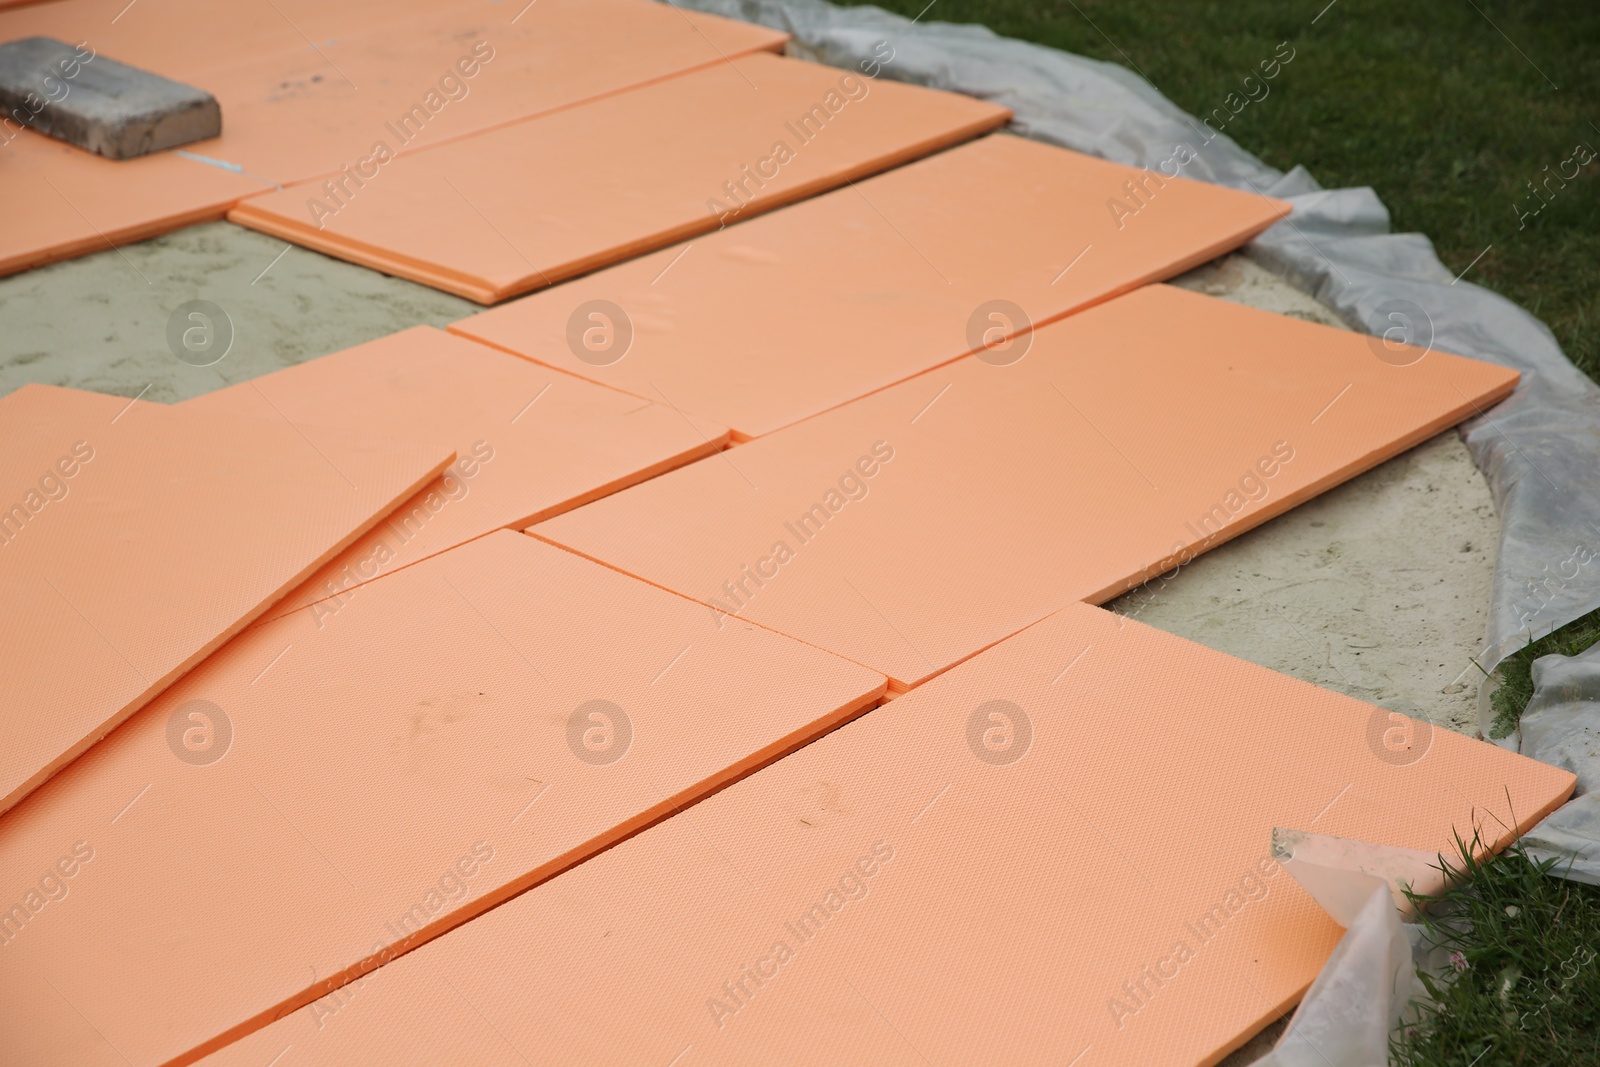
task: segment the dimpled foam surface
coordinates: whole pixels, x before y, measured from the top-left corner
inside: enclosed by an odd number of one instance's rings
[[[398,158],[326,187],[315,181],[245,200],[229,214],[230,220],[345,259],[489,303],[624,259],[828,188],[993,128],[1010,117],[1006,109],[977,100],[760,53],[614,96]]]
[[[1425,439],[1507,394],[1517,377],[1505,368],[1433,351],[1402,367],[1378,358],[1368,337],[1153,285],[1036,330],[1022,358],[1002,366],[971,357],[535,526],[532,532],[655,583],[880,670],[902,691],[1076,600],[1102,601]]]
[[[728,438],[724,427],[694,422],[674,410],[540,366],[427,326],[419,326],[184,402],[184,407],[218,416],[285,417],[297,423],[340,426],[379,438],[449,440],[459,456],[453,465],[277,605],[274,617],[320,602],[315,615],[330,616],[363,583],[500,528],[526,525],[719,450]]]
[[[874,705],[885,689],[883,677],[753,625],[715,625],[703,607],[512,531],[501,531],[377,581],[321,626],[304,612],[247,630],[7,817],[0,838],[0,901],[22,901],[76,844],[93,855],[70,880],[70,898],[43,907],[0,947],[0,997],[29,1024],[0,1031],[0,1061],[33,1065],[166,1064],[264,1023],[578,862]]]
[[[1153,280],[1168,278],[1242,244],[1287,211],[1287,206],[1264,197],[1121,166],[1023,138],[997,134],[845,188],[455,323],[452,330],[652,399],[666,395],[684,409],[729,425],[741,437],[759,436],[957,358],[1030,322],[1041,324]],[[566,340],[570,322],[599,299],[626,314],[634,337],[624,356],[605,363],[579,357]],[[1129,182],[1145,182],[1152,190],[1135,216],[1111,210],[1114,201],[1129,211]]]
[[[0,676],[0,812],[11,807],[237,632],[439,473],[454,455],[445,445],[363,439],[340,430],[300,428],[279,418],[219,420],[199,412],[32,384],[0,399]]]
[[[1055,1063],[1089,1067],[1196,1067],[1214,1063],[1300,998],[1341,931],[1270,857],[1271,828],[1287,826],[1452,855],[1455,835],[1481,825],[1490,845],[1530,826],[1569,795],[1574,776],[1480,742],[1419,724],[1084,605],[1073,606],[694,807],[399,961],[366,983],[319,1001],[204,1062],[210,1067],[355,1067],[442,1063],[862,1064]],[[1410,747],[1375,742],[1374,725],[1408,732]]]

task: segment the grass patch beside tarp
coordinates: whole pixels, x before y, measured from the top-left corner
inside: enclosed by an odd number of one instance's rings
[[[876,6],[925,21],[979,22],[996,32],[1130,67],[1193,116],[1211,115],[1287,41],[1294,56],[1267,85],[1268,93],[1238,110],[1221,131],[1280,170],[1303,163],[1325,188],[1372,185],[1392,212],[1394,229],[1428,234],[1446,268],[1503,294],[1545,320],[1570,358],[1591,377],[1600,377],[1600,157],[1579,165],[1573,152],[1580,144],[1600,152],[1600,5],[1590,0],[1427,0],[1417,3],[1353,0],[1015,0],[874,0]]]
[[[1533,694],[1532,663],[1540,657],[1553,654],[1575,656],[1600,641],[1600,610],[1581,618],[1534,642],[1503,660],[1496,672],[1501,678],[1500,684],[1490,694],[1491,707],[1494,715],[1489,734],[1496,739],[1507,737],[1517,729],[1521,716]]]
[[[1439,897],[1412,897],[1422,908],[1429,941],[1449,953],[1443,979],[1418,970],[1434,1003],[1419,1007],[1414,1023],[1398,1030],[1391,1041],[1391,1062],[1397,1067],[1587,1067],[1600,1064],[1600,888],[1551,876],[1556,860],[1533,861],[1518,844],[1480,863],[1472,858],[1476,840],[1463,844],[1461,865],[1446,864],[1452,883]]]

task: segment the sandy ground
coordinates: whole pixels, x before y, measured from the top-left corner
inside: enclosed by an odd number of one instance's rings
[[[1450,431],[1197,559],[1168,582],[1157,582],[1108,604],[1111,609],[1258,664],[1464,732],[1476,732],[1476,671],[1469,659],[1482,640],[1498,526],[1488,488],[1454,432]],[[0,280],[0,396],[28,382],[43,382],[165,402],[177,401],[414,325],[442,325],[475,311],[471,303],[339,261],[225,223],[215,223]],[[1261,308],[1339,326],[1324,308],[1237,254],[1202,267],[1178,281],[1186,287]],[[192,366],[208,357],[177,358],[167,336],[173,311],[190,300],[208,300],[224,311],[234,331],[231,348],[214,366]],[[1225,1061],[1225,1067],[1240,1067],[1263,1055],[1282,1028],[1280,1021]]]
[[[173,403],[418,324],[444,325],[480,309],[470,302],[311,252],[224,222],[194,226],[165,236],[0,279],[0,396],[32,381],[132,397],[147,389],[145,400]],[[232,349],[211,367],[192,366],[205,357],[176,358],[168,343],[168,320],[181,305],[193,300],[211,301],[232,322]]]

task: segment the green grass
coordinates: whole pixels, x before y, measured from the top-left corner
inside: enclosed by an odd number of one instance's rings
[[[1445,266],[1458,273],[1489,249],[1465,277],[1500,292],[1545,319],[1574,363],[1600,378],[1600,157],[1582,167],[1537,215],[1520,225],[1518,212],[1536,206],[1526,183],[1557,173],[1579,143],[1600,152],[1600,5],[1591,0],[1339,0],[1319,16],[1327,0],[936,0],[923,19],[983,23],[997,32],[1132,67],[1191,115],[1210,112],[1286,40],[1296,54],[1271,83],[1268,96],[1247,106],[1223,131],[1267,162],[1284,169],[1301,162],[1326,187],[1372,185],[1391,210],[1396,231],[1421,231],[1431,237]],[[877,0],[877,6],[914,17],[929,0]]]
[[[1461,865],[1445,864],[1452,883],[1439,897],[1412,897],[1426,908],[1423,919],[1431,942],[1459,955],[1443,980],[1422,975],[1433,1004],[1420,1008],[1414,1024],[1397,1032],[1391,1043],[1391,1062],[1397,1067],[1589,1067],[1600,1063],[1600,888],[1559,879],[1546,873],[1554,861],[1533,862],[1518,845],[1481,864],[1472,859],[1473,847],[1463,844]]]
[[[1520,717],[1533,693],[1532,664],[1535,659],[1550,654],[1574,656],[1600,641],[1600,610],[1579,619],[1516,652],[1503,661],[1498,669],[1502,679],[1501,684],[1491,693],[1491,703],[1494,716],[1489,735],[1496,739],[1508,736],[1517,728]]]

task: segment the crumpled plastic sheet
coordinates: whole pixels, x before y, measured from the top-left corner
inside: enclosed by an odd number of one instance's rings
[[[1300,165],[1286,173],[1266,165],[1209,123],[1213,116],[1231,116],[1227,95],[1204,123],[1175,106],[1139,75],[1124,67],[997,35],[985,27],[913,20],[872,7],[841,8],[821,0],[676,0],[677,4],[765,25],[793,34],[790,52],[825,64],[993,100],[1014,110],[1013,132],[1126,164],[1254,191],[1290,202],[1293,212],[1246,247],[1246,254],[1318,299],[1354,327],[1373,335],[1374,359],[1388,353],[1383,337],[1497,362],[1522,372],[1512,397],[1462,424],[1461,436],[1489,483],[1499,512],[1501,533],[1485,641],[1477,662],[1486,673],[1526,644],[1600,606],[1600,389],[1569,362],[1545,324],[1507,299],[1458,277],[1439,261],[1426,235],[1389,233],[1390,214],[1371,188],[1323,189]],[[1581,795],[1535,830],[1590,858],[1572,869],[1600,873],[1600,806]],[[1293,43],[1260,58],[1292,71]],[[1271,83],[1257,78],[1257,98],[1249,106],[1269,106]],[[1590,729],[1600,727],[1600,703],[1582,713]],[[1486,689],[1480,693],[1481,720],[1488,723]]]
[[[1377,876],[1374,871],[1418,873],[1420,855],[1410,850],[1274,830],[1273,854],[1330,916],[1347,929],[1271,1052],[1255,1062],[1255,1067],[1387,1067],[1389,1040],[1396,1028],[1418,1022],[1418,1006],[1428,998],[1418,970],[1443,980],[1450,976],[1450,950],[1429,940],[1424,924],[1402,922],[1402,912],[1410,910],[1400,884],[1410,885],[1413,879]],[[1430,867],[1422,893],[1433,894],[1443,888],[1443,867],[1435,875]],[[1313,863],[1293,854],[1301,842],[1309,843]],[[1286,858],[1283,845],[1292,846]]]
[[[1418,969],[1442,979],[1449,977],[1450,950],[1429,940],[1424,924],[1402,921],[1415,916],[1408,889],[1426,897],[1439,894],[1447,884],[1443,858],[1418,851],[1279,828],[1272,835],[1272,855],[1345,932],[1271,1052],[1254,1067],[1387,1067],[1389,1037],[1399,1026],[1416,1023],[1427,994]]]
[[[1350,872],[1350,880],[1368,883],[1364,904],[1354,917],[1341,920],[1348,927],[1271,1052],[1257,1061],[1255,1067],[1387,1067],[1389,1034],[1405,1020],[1408,1005],[1425,993],[1414,967],[1413,941],[1421,927],[1406,927],[1400,920],[1387,885],[1379,878]]]
[[[1574,799],[1536,826],[1521,841],[1535,858],[1556,860],[1556,872],[1575,880],[1600,885],[1600,644],[1574,657],[1555,655],[1541,657],[1533,663],[1534,694],[1523,714],[1520,729],[1520,750],[1530,757],[1571,771],[1578,776]]]

